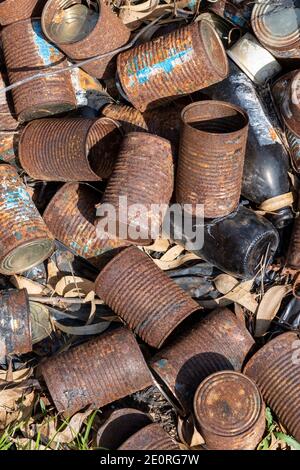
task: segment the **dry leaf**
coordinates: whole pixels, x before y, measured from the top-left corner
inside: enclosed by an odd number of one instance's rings
[[[178,256],[180,256],[184,250],[184,247],[183,247],[179,245],[175,245],[166,252],[160,259],[160,261],[172,261],[178,258]]]
[[[27,369],[23,369],[12,372],[12,370],[9,374],[9,371],[0,370],[0,381],[17,383],[26,380],[31,376],[33,372],[33,368],[25,368]]]
[[[153,244],[148,246],[144,247],[145,251],[163,252],[163,253],[167,251],[170,245],[170,244],[169,240],[165,239],[157,239]]]
[[[49,310],[46,305],[31,301],[29,302],[30,308],[31,327],[32,335],[32,343],[35,344],[50,336],[53,330]]]
[[[70,297],[70,292],[73,297],[81,297],[86,296],[90,292],[94,290],[94,283],[91,281],[81,277],[77,276],[65,276],[59,280],[55,287],[55,291],[59,296]]]
[[[65,333],[71,335],[93,335],[98,334],[103,332],[109,327],[111,322],[105,321],[97,323],[91,325],[75,326],[66,326],[55,320],[54,319],[54,323],[56,327]]]
[[[40,284],[39,283],[18,275],[14,275],[10,277],[10,281],[16,288],[21,289],[25,288],[27,291],[29,295],[39,295],[43,294],[46,295],[50,293],[52,291],[48,288]]]
[[[30,416],[34,402],[34,392],[24,393],[24,388],[16,386],[18,387],[0,390],[0,430],[4,429],[10,424],[18,420],[25,420]]]
[[[267,332],[271,322],[275,317],[280,307],[281,303],[283,299],[288,293],[292,291],[291,285],[272,286],[264,295],[259,305],[256,316],[256,321],[255,336],[258,337],[263,335]]]
[[[197,260],[201,259],[200,257],[195,254],[191,253],[189,253],[172,261],[166,261],[159,259],[152,259],[155,264],[161,269],[163,270],[167,270],[174,269],[184,264],[189,261],[193,260]]]

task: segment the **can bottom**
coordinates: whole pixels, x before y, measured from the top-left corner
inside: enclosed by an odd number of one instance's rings
[[[50,239],[45,238],[25,243],[18,247],[12,250],[0,263],[0,272],[7,275],[22,272],[32,268],[36,266],[42,262],[50,256],[54,249],[54,242]]]

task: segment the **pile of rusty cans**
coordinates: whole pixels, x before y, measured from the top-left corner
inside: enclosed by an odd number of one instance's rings
[[[181,422],[191,423],[202,440],[197,450],[255,450],[265,435],[267,406],[289,435],[300,442],[300,388],[299,329],[276,327],[257,341],[254,334],[255,310],[233,308],[240,298],[233,289],[241,282],[241,291],[260,300],[265,288],[298,279],[300,268],[300,225],[297,178],[300,166],[300,6],[292,2],[233,0],[199,0],[197,12],[186,2],[180,1],[181,21],[176,18],[176,9],[142,19],[136,29],[128,27],[116,4],[103,0],[4,0],[0,2],[1,47],[0,64],[0,358],[32,354],[34,345],[30,295],[25,288],[15,288],[17,275],[24,278],[54,256],[60,246],[93,270],[93,293],[110,311],[112,322],[105,332],[84,337],[41,361],[36,370],[58,413],[68,417],[87,407],[104,409],[96,444],[102,448],[126,450],[180,450],[182,442],[142,410],[123,406],[124,398],[150,388],[158,389]],[[207,266],[234,282],[221,299],[193,297],[168,271],[177,269],[175,250],[187,256],[187,268]],[[166,239],[171,255],[154,247]],[[294,285],[293,296],[300,298]],[[171,264],[162,269],[162,262]]]

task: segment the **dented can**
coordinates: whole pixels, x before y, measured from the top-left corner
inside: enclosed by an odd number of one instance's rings
[[[13,289],[11,289],[0,292],[0,358],[10,354],[23,354],[32,351],[32,341],[30,321],[30,312],[28,296],[26,289],[17,290]]]
[[[96,234],[96,229],[94,224],[96,213],[95,206],[101,198],[101,194],[91,187],[83,184],[75,183],[68,183],[61,187],[51,200],[46,209],[43,216],[45,222],[54,237],[78,255],[86,259],[95,266],[101,268],[104,256],[111,253],[122,246],[126,246],[126,242],[120,240],[108,238],[107,234],[103,233],[100,239],[100,233]]]
[[[299,356],[300,344],[299,335],[294,332],[288,332],[280,335],[270,341],[257,352],[249,361],[245,366],[244,373],[249,377],[256,382],[267,405],[269,405],[289,434],[293,435],[298,442],[300,441],[300,416],[299,399],[300,363]]]
[[[146,426],[139,431],[134,434],[121,445],[118,450],[128,451],[129,450],[180,450],[179,446],[167,433],[159,424],[153,423]]]
[[[169,141],[160,137],[146,133],[129,133],[124,139],[114,168],[103,196],[100,207],[96,206],[98,215],[102,205],[108,204],[114,207],[116,212],[116,220],[112,227],[115,235],[122,239],[130,241],[132,244],[143,245],[151,244],[153,238],[158,237],[163,218],[167,210],[173,191],[173,165],[171,145]],[[102,225],[104,218],[100,216],[98,220],[98,226]],[[122,203],[125,199],[128,210],[123,210]],[[162,205],[161,210],[156,210],[157,205]],[[110,224],[108,224],[108,232],[110,229]]]
[[[39,19],[30,19],[17,22],[7,26],[2,32],[2,37],[3,47],[8,76],[11,84],[30,77],[39,73],[44,73],[58,71],[67,66],[67,62],[64,55],[54,46],[46,41],[42,33]],[[76,108],[76,97],[72,86],[71,75],[69,70],[55,75],[38,78],[23,84],[12,90],[14,105],[19,121],[22,122],[65,112],[70,110]]]
[[[45,181],[96,181],[109,177],[113,169],[115,160],[117,156],[121,139],[121,135],[118,124],[107,118],[94,119],[84,118],[52,118],[38,120],[28,123],[21,135],[19,150],[19,156],[22,167],[31,177]]]
[[[51,357],[41,366],[41,370],[52,398],[58,411],[71,415],[89,404],[94,408],[102,407],[119,399],[153,385],[151,376],[134,335],[126,328],[120,327],[114,330],[105,333],[95,339],[64,352],[56,357]]]
[[[193,205],[191,211],[195,211],[195,204],[204,204],[205,218],[213,218],[226,216],[237,209],[241,192],[244,161],[248,130],[248,117],[246,112],[241,108],[226,102],[218,101],[203,101],[190,104],[182,112],[182,128],[180,140],[179,159],[176,180],[176,199],[178,203]]]
[[[146,254],[136,247],[130,247],[125,249],[111,260],[100,273],[95,282],[95,292],[112,310],[122,318],[135,333],[151,346],[159,348],[179,324],[192,313],[200,309],[199,305],[179,287],[163,272],[155,264]]]
[[[118,78],[123,92],[136,109],[142,112],[151,107],[159,106],[169,99],[174,99],[174,97],[194,92],[224,79],[228,73],[228,62],[222,42],[212,26],[207,21],[200,21],[192,25],[180,28],[169,34],[138,46],[120,54],[117,59]]]
[[[130,35],[130,31],[112,11],[109,5],[103,0],[96,0],[91,4],[85,6],[81,0],[48,0],[42,15],[42,25],[44,33],[48,39],[59,47],[67,56],[76,61],[81,61],[115,50],[128,42]],[[115,54],[112,54],[107,57],[90,62],[82,66],[84,70],[93,76],[99,78],[105,78],[111,66],[112,61]]]
[[[259,390],[253,381],[241,373],[230,371],[222,371],[211,375],[201,383],[196,392],[194,399],[194,412],[196,417],[197,425],[208,449],[215,450],[254,450],[261,440],[265,430],[265,406]]]
[[[197,321],[183,329],[168,345],[154,356],[149,363],[150,367],[161,384],[180,410],[184,412],[191,409],[193,397],[198,386],[206,377],[215,372],[228,369],[240,371],[246,357],[255,343],[251,335],[245,327],[228,308],[223,308],[215,310],[202,319]]]
[[[0,167],[0,212],[1,216],[0,233],[0,273],[8,275],[25,271],[39,264],[51,255],[54,248],[54,239],[35,206],[25,186],[19,177],[16,170],[11,166],[3,163]]]
[[[41,13],[45,0],[2,0],[0,3],[0,24],[4,26],[22,20],[27,19],[31,17],[37,16]]]

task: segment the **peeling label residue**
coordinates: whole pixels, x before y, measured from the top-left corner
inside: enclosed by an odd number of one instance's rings
[[[32,21],[33,31],[33,38],[34,42],[37,47],[39,56],[41,57],[45,65],[49,65],[53,64],[56,60],[60,60],[62,56],[59,50],[53,45],[49,43],[44,39],[40,21]]]

